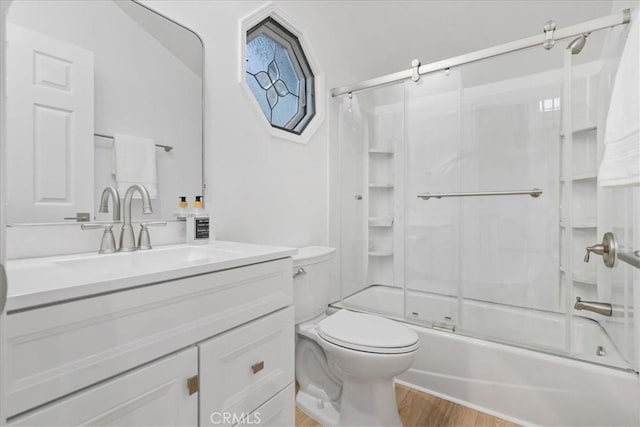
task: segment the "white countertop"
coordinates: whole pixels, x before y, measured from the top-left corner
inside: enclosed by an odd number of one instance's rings
[[[7,261],[6,267],[9,286],[8,298],[6,308],[8,312],[129,288],[137,286],[160,282],[288,257],[296,254],[297,250],[293,248],[280,247],[221,241],[213,241],[204,245],[172,245],[155,247],[151,250],[145,251],[101,255],[96,253],[25,259]]]

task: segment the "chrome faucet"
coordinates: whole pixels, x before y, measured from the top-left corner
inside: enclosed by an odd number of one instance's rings
[[[112,217],[114,222],[116,221],[120,221],[121,217],[120,208],[120,196],[118,190],[113,186],[108,186],[102,192],[100,204],[99,208],[99,212],[104,213],[108,213],[109,211],[108,204],[110,195],[113,202],[113,213]]]
[[[574,309],[579,310],[584,310],[589,311],[605,316],[611,317],[613,313],[613,309],[611,304],[607,303],[588,301],[582,301],[581,297],[576,297],[576,302],[574,305]]]
[[[124,218],[119,242],[120,244],[119,251],[127,252],[136,250],[136,245],[135,238],[131,222],[131,205],[133,194],[137,191],[139,192],[142,198],[143,208],[143,214],[149,214],[153,212],[149,192],[145,187],[139,184],[132,184],[127,190],[124,197]]]

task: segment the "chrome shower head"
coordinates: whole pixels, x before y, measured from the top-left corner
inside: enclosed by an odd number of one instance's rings
[[[568,44],[567,49],[571,51],[572,55],[576,55],[580,53],[586,44],[586,40],[589,34],[590,33],[585,33],[576,38]]]

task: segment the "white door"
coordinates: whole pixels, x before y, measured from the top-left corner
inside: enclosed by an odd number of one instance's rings
[[[7,23],[7,142],[6,146],[7,208],[7,223],[58,222],[67,217],[75,217],[77,212],[93,212],[93,182],[94,148],[93,127],[94,117],[93,56],[92,52],[26,28]]]
[[[169,356],[120,376],[34,410],[10,420],[9,426],[65,426],[88,425],[114,426],[198,426],[198,394],[188,387],[189,379],[195,377],[198,371],[198,353],[194,346],[179,353]]]

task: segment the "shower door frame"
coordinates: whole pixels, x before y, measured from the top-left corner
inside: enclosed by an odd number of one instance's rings
[[[556,21],[547,21],[542,34],[536,35],[465,54],[440,61],[422,65],[418,59],[412,60],[412,64],[418,64],[412,68],[345,86],[331,89],[331,96],[335,97],[360,91],[404,80],[412,79],[419,80],[420,75],[444,70],[461,65],[540,45],[550,50],[557,41],[616,26],[630,24],[631,10],[627,8],[622,11],[561,29],[556,29]],[[550,47],[546,47],[546,42],[552,40]],[[554,28],[548,31],[547,26]]]

